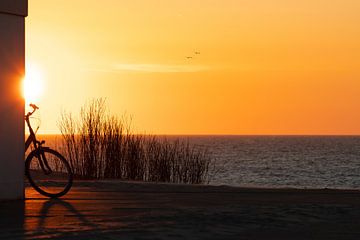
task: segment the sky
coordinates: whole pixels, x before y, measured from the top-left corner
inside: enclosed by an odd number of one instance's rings
[[[94,98],[106,98],[108,109],[115,115],[130,114],[135,131],[156,134],[193,134],[320,135],[333,134],[337,135],[360,134],[360,0],[276,0],[128,0],[75,0],[69,1],[51,0],[29,0],[29,15],[26,20],[26,56],[27,72],[36,72],[29,80],[42,82],[43,93],[31,100],[40,106],[41,133],[59,133],[57,123],[63,110],[77,114],[82,105]]]

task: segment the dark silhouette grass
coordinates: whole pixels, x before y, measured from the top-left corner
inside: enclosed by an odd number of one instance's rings
[[[207,182],[209,177],[209,168],[212,161],[207,153],[206,149],[198,148],[186,141],[174,140],[170,141],[165,138],[152,135],[138,134],[133,133],[131,129],[131,119],[124,117],[120,118],[112,115],[106,110],[105,100],[101,99],[95,99],[84,105],[81,109],[79,118],[75,118],[71,113],[63,112],[58,125],[59,125],[63,138],[64,154],[70,163],[75,176],[88,179],[96,179],[113,178],[127,180],[199,184]]]

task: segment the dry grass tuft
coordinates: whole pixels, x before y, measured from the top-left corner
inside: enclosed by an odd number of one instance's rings
[[[63,112],[60,120],[58,124],[62,133],[63,139],[64,152],[66,157],[69,161],[75,175],[79,177],[90,179],[117,178],[117,179],[162,182],[185,183],[197,184],[206,182],[208,178],[208,171],[211,160],[206,151],[191,145],[187,142],[178,140],[174,141],[170,141],[164,138],[148,135],[141,135],[132,133],[130,121],[126,118],[120,118],[110,115],[106,109],[105,102],[103,99],[93,100],[80,109],[80,117],[76,118],[70,113]]]

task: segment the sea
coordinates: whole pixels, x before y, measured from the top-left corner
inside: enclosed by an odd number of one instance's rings
[[[166,136],[170,140],[178,139],[187,141],[196,146],[206,150],[212,160],[209,171],[209,184],[214,185],[225,185],[243,187],[299,188],[313,188],[352,189],[360,189],[360,136],[218,136]],[[61,136],[51,137],[53,144],[56,138],[58,148]]]

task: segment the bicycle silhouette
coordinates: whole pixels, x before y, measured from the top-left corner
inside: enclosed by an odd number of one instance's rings
[[[30,104],[33,110],[25,115],[25,121],[29,129],[29,136],[25,143],[25,153],[32,144],[33,148],[25,160],[25,173],[31,185],[36,191],[45,196],[53,198],[57,198],[66,194],[71,188],[73,180],[73,176],[70,165],[62,155],[56,151],[48,147],[43,146],[46,141],[39,141],[36,139],[36,135],[31,126],[30,121],[30,116],[39,108],[34,104]]]

